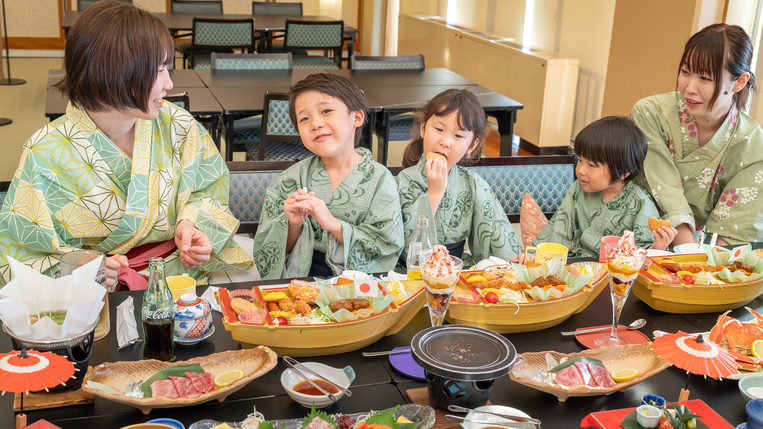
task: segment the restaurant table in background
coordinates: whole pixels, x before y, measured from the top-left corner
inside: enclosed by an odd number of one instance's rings
[[[285,20],[300,21],[336,21],[333,17],[318,15],[257,15],[235,14],[194,14],[172,13],[151,13],[160,19],[171,32],[186,31],[193,31],[193,18],[208,19],[228,19],[232,20],[254,18],[254,31],[260,33],[265,39],[265,43],[260,46],[272,47],[272,37],[273,33],[285,31]],[[344,39],[347,43],[348,58],[354,54],[354,47],[359,31],[352,26],[344,25]],[[79,11],[66,11],[61,25],[66,35],[79,15]]]
[[[173,89],[167,94],[176,94],[184,92],[188,93],[190,108],[184,107],[198,119],[203,116],[210,116],[211,122],[209,129],[210,135],[217,146],[220,150],[220,121],[224,110],[194,70],[180,70],[169,70],[170,77],[173,81]],[[65,114],[68,101],[61,92],[51,87],[65,76],[65,71],[61,69],[49,69],[46,101],[45,116],[51,120],[55,119]]]
[[[222,403],[212,402],[191,407],[153,410],[148,417],[131,407],[96,398],[94,404],[28,412],[28,422],[43,418],[63,428],[114,428],[162,417],[176,418],[187,425],[206,418],[222,421],[242,421],[255,405],[268,419],[301,418],[308,413],[288,397],[280,385],[279,379],[284,367],[280,363],[271,372],[255,380]],[[669,401],[676,400],[686,377],[684,371],[671,367],[621,393],[617,391],[611,395],[569,399],[561,403],[553,396],[513,382],[508,376],[496,380],[490,398],[491,403],[515,407],[543,421],[543,427],[548,429],[574,427],[589,413],[638,406],[641,396],[652,393],[665,397]],[[331,356],[302,358],[298,360],[322,362],[340,368],[351,364],[358,377],[352,387],[353,397],[344,397],[325,411],[332,413],[351,413],[382,409],[406,402],[406,390],[426,386],[423,382],[412,381],[390,368],[388,357],[362,358],[361,351],[366,350],[382,351],[409,344],[415,333],[430,326],[427,310],[423,308],[406,327],[396,334],[382,339],[362,350]],[[586,326],[611,324],[610,294],[604,290],[587,309],[555,327],[540,331],[504,335],[515,345],[518,353],[552,350],[568,353],[583,351],[583,347],[572,337],[562,337],[559,332]],[[706,330],[715,323],[718,314],[677,315],[653,310],[634,296],[628,300],[621,316],[625,322],[644,317],[648,324],[641,330],[651,337],[652,330],[696,332]],[[733,425],[746,421],[745,401],[739,393],[736,380],[719,381],[692,376],[690,383],[691,399],[701,399]],[[96,343],[89,364],[141,359],[142,341],[119,351],[116,344],[115,307],[130,295],[136,299],[135,314],[139,321],[141,292],[120,292],[110,295],[112,330],[106,338]],[[222,351],[240,349],[241,345],[224,329],[219,312],[213,312],[216,330],[212,337],[194,346],[178,346],[178,361]],[[0,396],[0,428],[12,427],[12,395]],[[235,284],[227,288],[249,288],[256,284],[283,284],[283,280]],[[0,351],[10,350],[10,338],[0,333]],[[757,298],[748,305],[752,308],[763,312],[763,298]],[[731,312],[732,317],[750,318],[743,308]],[[205,287],[198,287],[200,295]]]

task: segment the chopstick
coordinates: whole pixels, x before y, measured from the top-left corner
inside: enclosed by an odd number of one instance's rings
[[[351,391],[343,387],[328,379],[324,376],[319,374],[303,365],[296,360],[288,356],[283,356],[284,361],[288,367],[294,370],[301,376],[300,371],[310,374],[317,377],[333,386],[343,393],[348,396],[348,397],[352,395]],[[312,385],[317,388],[321,391],[326,394],[331,398],[333,395],[329,394],[319,387],[315,385],[312,381],[306,378],[310,383]],[[335,403],[337,399],[332,399]]]

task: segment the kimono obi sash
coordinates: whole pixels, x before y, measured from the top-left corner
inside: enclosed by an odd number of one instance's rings
[[[332,269],[327,265],[326,261],[326,257],[325,253],[314,250],[312,257],[312,261],[308,276],[314,277],[318,277],[329,278],[334,276]]]
[[[138,272],[147,268],[150,259],[156,257],[160,257],[164,259],[174,253],[177,248],[174,239],[170,239],[162,242],[149,243],[133,248],[124,255],[128,258],[128,267],[122,267],[119,271],[117,278],[118,283],[117,290],[122,286],[126,286],[130,290],[145,290],[147,286],[148,278]]]
[[[455,243],[449,244],[445,244],[445,246],[448,250],[450,255],[455,257],[462,258],[462,255],[464,250],[465,244],[465,240]]]

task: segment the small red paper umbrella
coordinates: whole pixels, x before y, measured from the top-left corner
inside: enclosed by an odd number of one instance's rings
[[[688,390],[689,376],[693,374],[720,378],[726,377],[737,372],[738,367],[734,357],[725,349],[710,341],[703,339],[701,334],[695,336],[680,331],[676,333],[669,333],[655,339],[652,345],[653,350],[664,359],[674,365],[687,371],[687,380],[685,388],[681,391],[681,398],[688,399]]]

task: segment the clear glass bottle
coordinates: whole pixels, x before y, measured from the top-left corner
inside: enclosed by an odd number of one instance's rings
[[[154,359],[171,362],[176,360],[176,353],[173,334],[174,312],[174,302],[169,288],[166,281],[164,260],[160,258],[152,258],[149,262],[149,275],[148,284],[143,297],[142,310],[142,318],[145,337],[143,355],[143,359]]]
[[[408,250],[406,264],[407,262],[407,268],[408,278],[417,280],[421,278],[420,263],[420,256],[430,251],[432,247],[428,232],[428,217],[423,215],[422,215],[417,218],[416,229],[412,240],[410,243]]]

